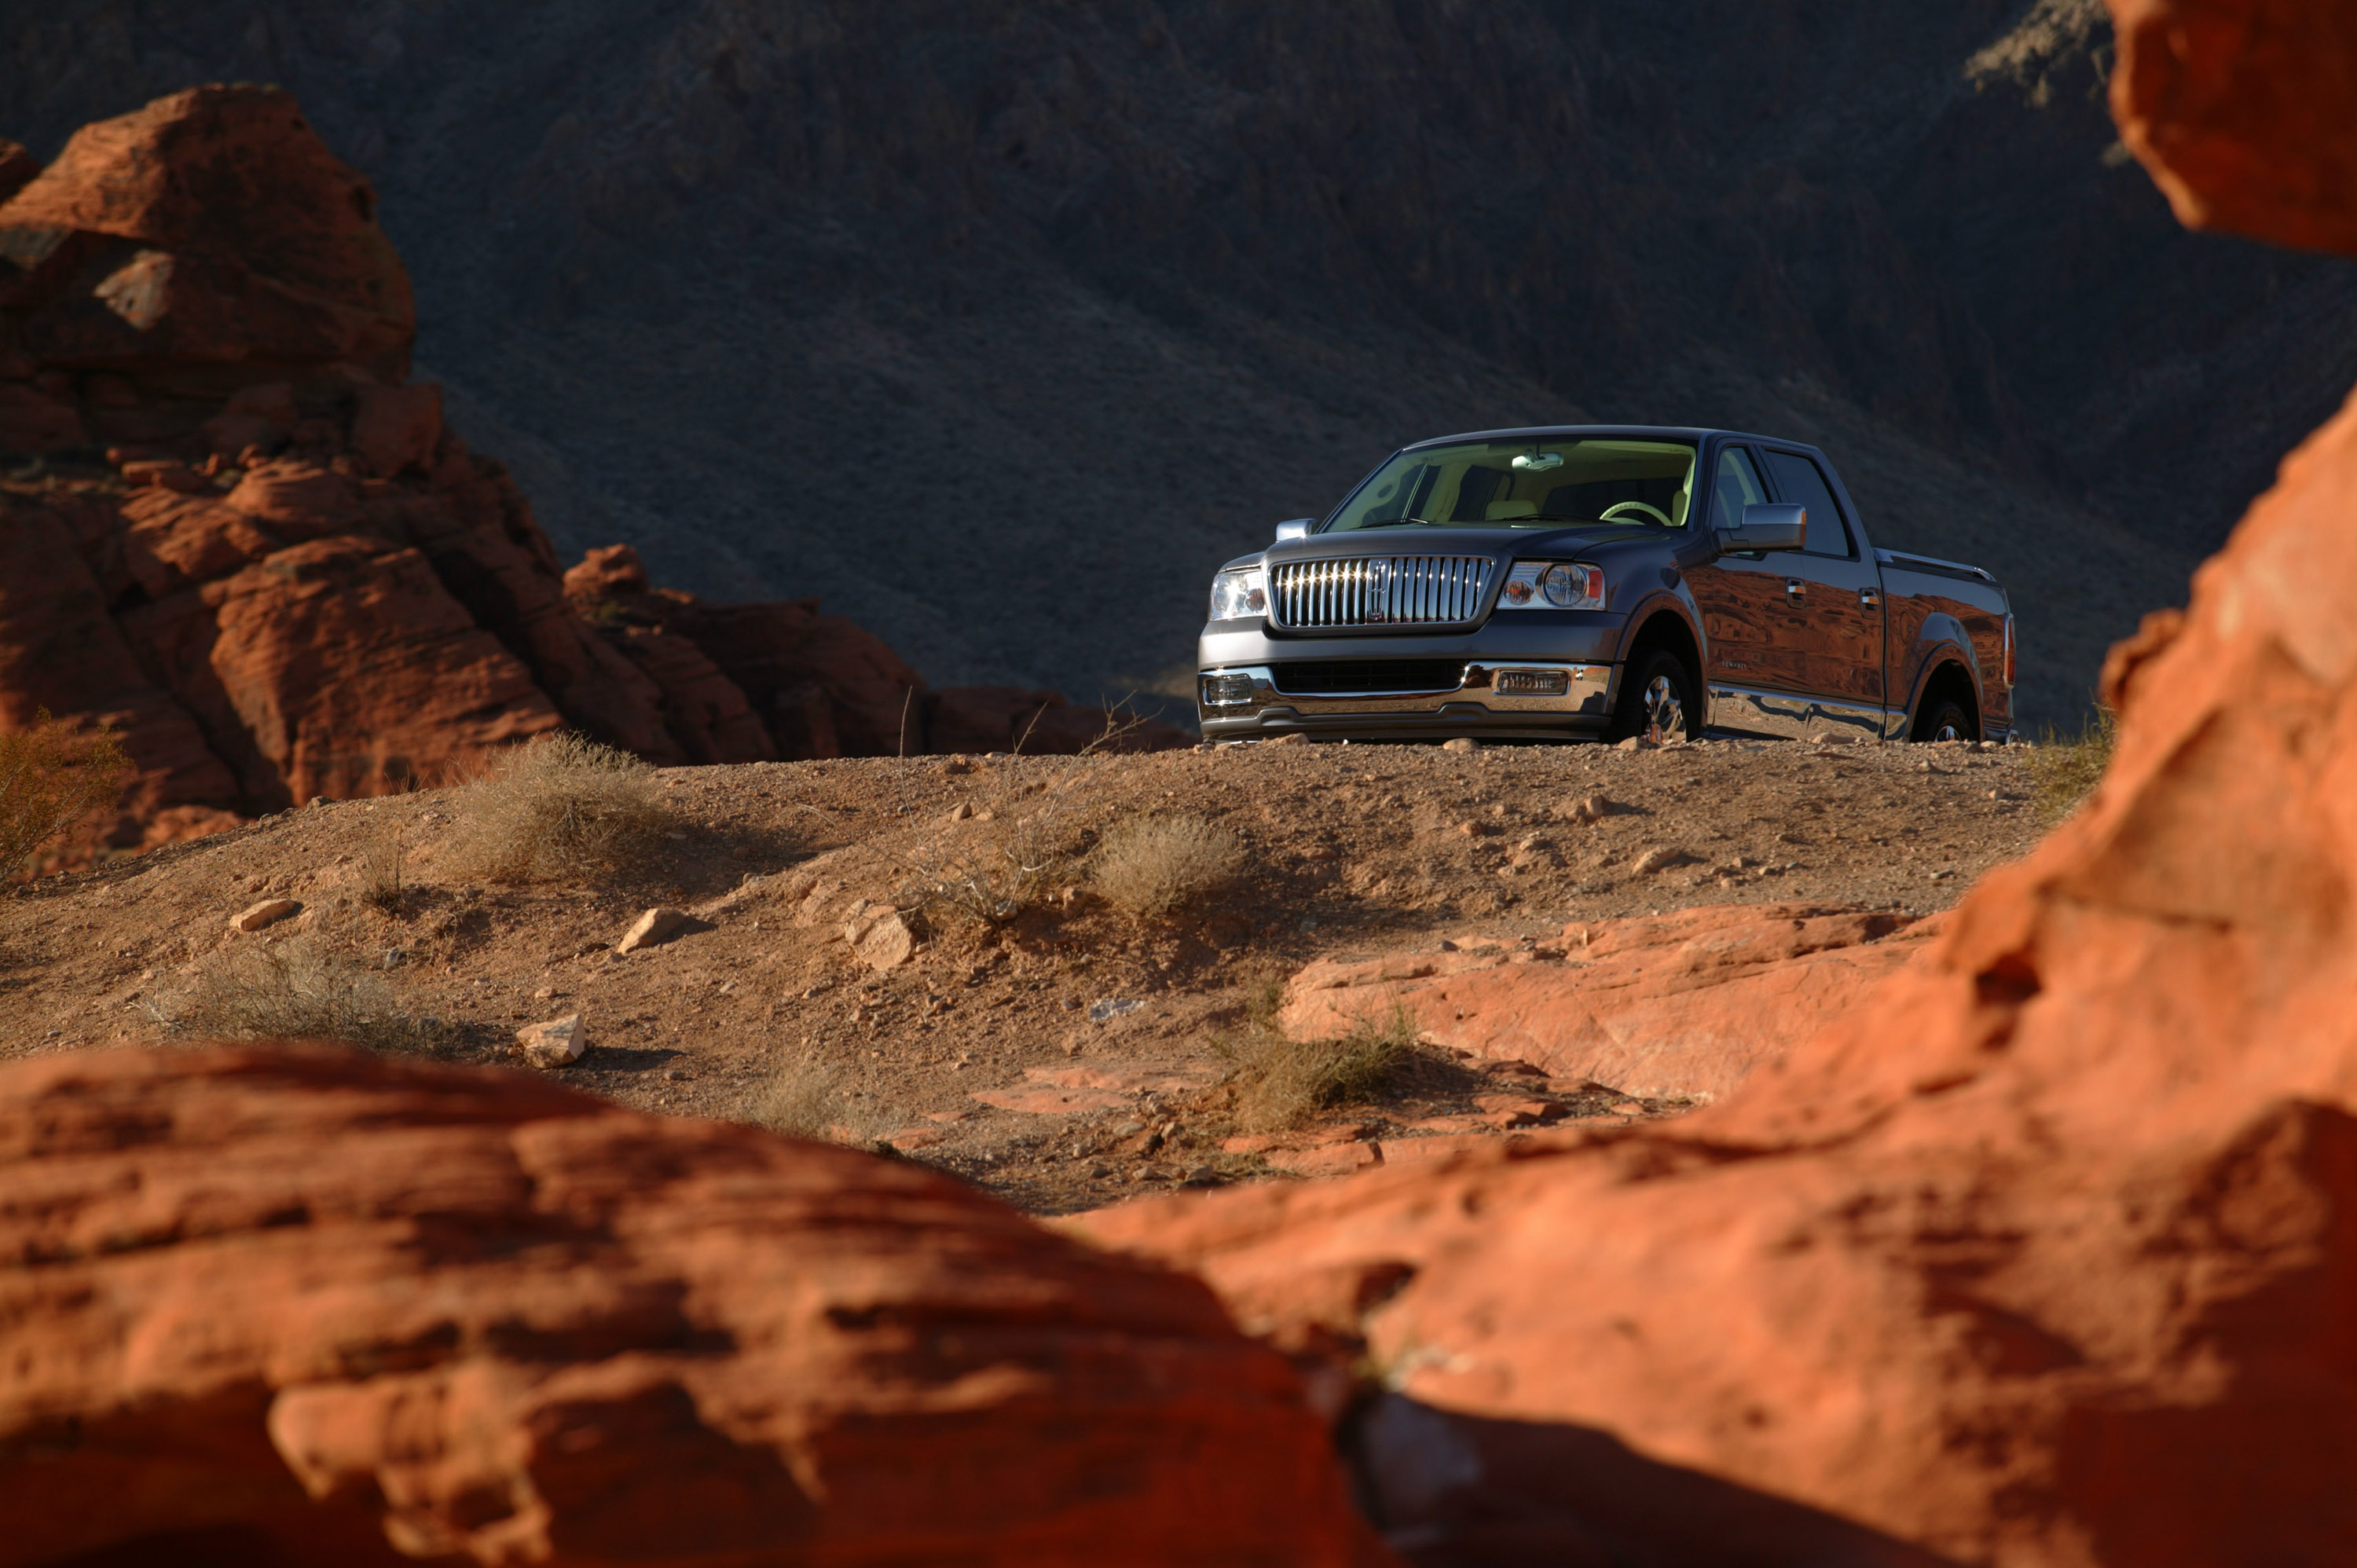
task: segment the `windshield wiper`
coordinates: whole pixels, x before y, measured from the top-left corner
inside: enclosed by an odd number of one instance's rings
[[[1360,525],[1361,530],[1394,526],[1410,525],[1427,526],[1443,526],[1427,520],[1412,517],[1392,519],[1363,522]]]

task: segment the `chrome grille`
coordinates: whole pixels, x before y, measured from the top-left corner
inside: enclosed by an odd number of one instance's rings
[[[1387,556],[1287,563],[1275,567],[1271,607],[1275,625],[1286,628],[1462,623],[1479,615],[1493,566],[1488,557],[1426,556]]]

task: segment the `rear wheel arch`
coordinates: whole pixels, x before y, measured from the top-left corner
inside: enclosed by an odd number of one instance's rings
[[[1983,722],[1977,689],[1969,671],[1953,652],[1945,652],[1934,661],[1916,701],[1908,738],[1919,742],[1933,739],[1944,722],[1943,716],[1950,704],[1961,712],[1964,722],[1963,739],[1975,740],[1981,738]]]

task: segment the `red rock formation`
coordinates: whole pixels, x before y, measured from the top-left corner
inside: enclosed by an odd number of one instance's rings
[[[1558,942],[1523,951],[1503,943],[1371,960],[1319,960],[1293,979],[1281,1023],[1298,1038],[1341,1034],[1371,1011],[1405,1006],[1426,1039],[1486,1058],[1528,1061],[1556,1077],[1591,1079],[1644,1098],[1718,1100],[1751,1074],[1858,1005],[1880,981],[1916,957],[1938,924],[1880,912],[1788,904],[1708,906],[1655,917],[1573,924]]]
[[[1564,1149],[1463,1155],[1450,1166],[1113,1211],[1090,1222],[1096,1235],[1205,1269],[1243,1318],[1303,1353],[1368,1353],[1391,1381],[1353,1430],[1378,1513],[1419,1563],[1511,1563],[1534,1554],[1659,1563],[1909,1562],[2156,1565],[2343,1561],[2357,1528],[2357,402],[2300,448],[2196,584],[2182,620],[2158,620],[2113,668],[2122,725],[2116,761],[2091,801],[2029,860],[1988,877],[1920,961],[1725,1104],[1682,1122]],[[2304,243],[2357,221],[2337,164],[2357,114],[2342,92],[2328,135],[2283,135],[2323,101],[2278,89],[2275,58],[2295,39],[2294,83],[2357,78],[2357,36],[2333,7],[2122,5],[2130,50],[2168,48],[2168,69],[2130,61],[2118,77],[2122,122],[2213,220]],[[2271,165],[2254,201],[2233,160],[2212,156],[2222,125]]]
[[[918,1563],[1343,1565],[1388,1562],[1363,1534],[1302,1387],[1280,1359],[1242,1338],[1197,1282],[1092,1253],[936,1173],[725,1124],[638,1115],[522,1074],[406,1065],[342,1052],[227,1048],[52,1057],[0,1067],[0,1303],[13,1346],[0,1377],[0,1565],[166,1560],[341,1564],[432,1559],[566,1563]]]
[[[2109,78],[2112,104],[2124,143],[2142,160],[2188,227],[2232,231],[2298,248],[2357,252],[2357,16],[2345,6],[2286,0],[2112,0],[2119,59]]]
[[[346,364],[389,382],[405,378],[414,328],[406,272],[375,220],[375,196],[367,182],[331,157],[285,92],[265,87],[206,87],[178,93],[78,132],[57,160],[0,207],[0,252],[18,268],[20,290],[48,285],[38,301],[12,304],[24,347],[40,363],[79,371],[114,370],[167,395],[176,409],[144,399],[117,420],[108,409],[94,421],[103,440],[154,440],[199,400],[205,378],[167,374],[217,366],[232,371],[221,391],[253,381],[256,363],[312,367]],[[107,396],[85,388],[85,401],[105,406]]]
[[[414,330],[407,276],[379,227],[369,185],[330,156],[281,91],[199,88],[80,132],[51,167],[36,173],[14,144],[0,145],[0,452],[45,456],[48,470],[0,482],[0,544],[16,574],[0,587],[0,724],[41,708],[121,729],[142,774],[127,811],[90,842],[131,847],[310,798],[372,793],[469,773],[494,748],[565,724],[664,765],[920,751],[937,701],[882,642],[809,602],[719,606],[651,589],[633,557],[611,584],[591,573],[568,595],[553,549],[504,469],[473,455],[445,425],[438,387],[404,384]],[[1088,739],[1051,693],[1035,695],[1050,714],[1032,749],[1075,749]]]
[[[970,752],[1074,753],[1104,740],[1110,723],[1103,712],[1075,708],[1056,692],[978,686],[927,693],[920,677],[878,639],[845,618],[820,615],[816,600],[714,606],[678,590],[654,589],[635,550],[616,544],[592,550],[565,575],[565,593],[664,691],[667,714],[711,714],[704,723],[715,731],[734,724],[740,702],[786,758]],[[1168,724],[1149,723],[1116,729],[1109,749],[1144,751],[1186,746],[1192,738]],[[683,639],[704,657],[696,660],[676,647]],[[715,757],[710,760],[752,760],[750,756]]]

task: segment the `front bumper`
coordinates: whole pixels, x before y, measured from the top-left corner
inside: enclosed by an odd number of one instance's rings
[[[1374,741],[1442,739],[1467,736],[1563,740],[1598,737],[1609,724],[1620,669],[1618,665],[1532,661],[1469,660],[1452,690],[1309,694],[1281,691],[1275,672],[1267,665],[1223,666],[1199,671],[1198,703],[1202,733],[1207,740],[1243,740],[1300,733],[1322,738]],[[1499,675],[1529,671],[1565,687],[1557,695],[1498,691]],[[1215,676],[1222,688],[1250,683],[1250,697],[1243,702],[1207,700]]]

